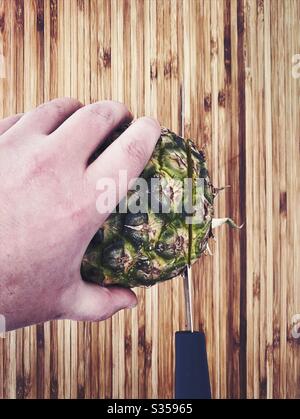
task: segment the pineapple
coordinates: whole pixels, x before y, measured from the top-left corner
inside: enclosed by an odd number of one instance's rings
[[[146,206],[132,210],[133,205],[141,202],[141,194],[135,189],[130,190],[126,198],[109,217],[93,238],[87,249],[82,262],[81,271],[82,279],[104,285],[119,285],[127,287],[148,286],[180,275],[186,266],[195,262],[208,249],[208,241],[212,235],[212,228],[225,223],[237,227],[229,218],[214,219],[213,202],[219,189],[214,188],[210,180],[206,165],[204,152],[197,149],[191,140],[185,140],[167,129],[163,129],[152,156],[141,175],[147,185]],[[105,148],[118,137],[120,131],[114,134],[105,144]],[[190,178],[190,195],[184,192]],[[93,157],[94,159],[104,150],[100,148]],[[127,211],[120,211],[121,206]]]

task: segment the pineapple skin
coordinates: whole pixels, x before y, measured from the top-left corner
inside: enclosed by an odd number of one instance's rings
[[[120,285],[126,287],[151,286],[158,282],[164,281],[180,275],[188,263],[194,263],[206,249],[208,240],[212,235],[213,202],[215,195],[215,190],[211,183],[206,166],[204,153],[196,148],[192,141],[183,139],[167,129],[163,129],[152,156],[141,175],[147,181],[150,191],[150,183],[152,178],[157,178],[163,182],[163,187],[156,202],[160,210],[165,200],[170,203],[170,213],[152,212],[150,205],[150,193],[148,198],[149,202],[148,210],[144,212],[132,213],[128,211],[128,205],[126,213],[112,213],[90,242],[82,261],[81,274],[84,280],[102,285]],[[175,211],[178,206],[182,208],[184,201],[178,191],[187,177],[193,178],[193,205],[196,198],[203,200],[203,218],[200,223],[186,224],[187,213]],[[127,197],[127,203],[136,198],[135,192],[129,191]],[[203,178],[204,188],[199,188],[196,182],[196,178]],[[120,131],[106,143],[108,145],[118,137]],[[103,150],[99,150],[94,157],[98,156]]]

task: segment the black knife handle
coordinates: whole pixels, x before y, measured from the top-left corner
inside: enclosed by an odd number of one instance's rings
[[[211,393],[207,358],[205,336],[203,332],[178,331],[175,335],[175,399],[211,399]]]

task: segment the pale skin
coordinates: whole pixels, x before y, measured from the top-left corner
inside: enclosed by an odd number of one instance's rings
[[[80,273],[81,260],[89,242],[109,214],[98,214],[95,201],[101,199],[101,193],[95,188],[100,177],[110,177],[117,182],[119,170],[127,170],[128,181],[139,176],[150,157],[160,134],[160,125],[155,119],[144,117],[137,120],[101,155],[93,163],[87,164],[91,154],[119,124],[130,121],[132,117],[126,106],[118,102],[104,101],[85,106],[73,99],[63,98],[46,103],[27,113],[0,120],[0,314],[6,319],[6,331],[54,319],[67,319],[97,321],[106,319],[121,309],[134,307],[137,303],[136,295],[130,290],[119,287],[104,287],[83,282]],[[126,195],[128,186],[122,185],[118,199]]]

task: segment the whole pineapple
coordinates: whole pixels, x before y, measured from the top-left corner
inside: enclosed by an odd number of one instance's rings
[[[147,182],[149,191],[147,199],[148,208],[132,212],[132,201],[139,202],[140,196],[137,191],[128,191],[125,207],[126,211],[112,213],[92,240],[87,249],[82,262],[81,271],[83,279],[101,284],[116,284],[128,287],[143,286],[150,286],[158,282],[170,279],[181,274],[187,264],[194,263],[208,247],[208,240],[212,235],[212,227],[228,222],[231,226],[236,226],[230,219],[226,218],[218,220],[213,219],[213,202],[218,190],[213,187],[207,171],[204,153],[196,148],[192,141],[183,139],[167,129],[163,129],[152,156],[141,176]],[[192,220],[196,215],[194,211],[187,212],[186,194],[183,193],[187,178],[191,179],[192,203],[201,202],[202,211],[200,219]],[[121,132],[119,131],[107,142],[106,146],[116,139]],[[101,148],[93,157],[97,157],[102,152]],[[203,179],[201,188],[198,181],[199,178]],[[154,183],[153,178],[159,182]]]

